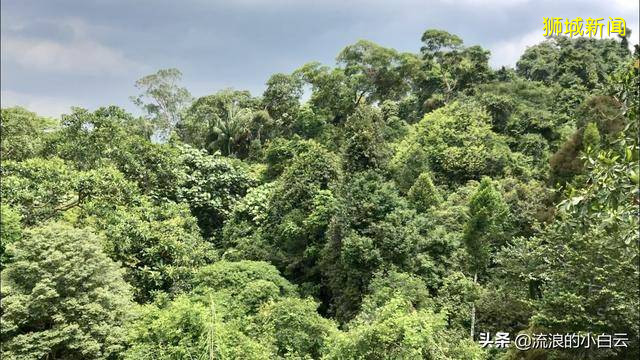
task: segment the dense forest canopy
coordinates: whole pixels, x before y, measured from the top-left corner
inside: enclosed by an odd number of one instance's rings
[[[131,98],[146,114],[137,117],[114,105],[91,110],[76,107],[56,121],[19,107],[1,109],[2,321],[2,359],[633,359],[639,356],[638,128],[639,54],[628,49],[628,40],[555,37],[527,49],[513,68],[491,69],[489,51],[442,30],[426,30],[419,51],[407,54],[363,40],[347,46],[338,54],[335,67],[311,62],[288,74],[271,75],[261,96],[229,88],[195,99],[180,83],[181,71],[167,68],[136,81],[139,94]],[[479,334],[627,333],[628,346],[605,349],[539,349],[527,351],[479,346]]]

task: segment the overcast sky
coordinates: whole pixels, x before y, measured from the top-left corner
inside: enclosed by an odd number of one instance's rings
[[[291,71],[310,60],[334,65],[336,55],[343,47],[360,39],[366,39],[403,51],[419,51],[421,34],[428,28],[443,29],[461,36],[467,45],[479,44],[491,50],[491,66],[513,65],[525,48],[542,40],[542,17],[602,17],[606,20],[610,17],[623,17],[633,31],[632,42],[638,43],[638,0],[584,0],[580,1],[508,0],[239,0],[232,1],[180,0],[165,1],[156,0],[1,0],[1,107],[21,105],[44,115],[53,116],[68,112],[70,106],[96,107],[113,104],[135,110],[128,97],[136,94],[135,80],[160,68],[177,67],[183,72],[185,86],[197,97],[228,87],[247,89],[258,96],[263,90],[265,82],[272,73]]]

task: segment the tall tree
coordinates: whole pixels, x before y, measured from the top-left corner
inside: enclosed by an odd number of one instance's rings
[[[279,73],[271,76],[266,83],[266,88],[263,94],[262,101],[266,110],[272,118],[279,122],[276,124],[288,133],[291,129],[292,123],[296,116],[300,106],[299,102],[303,92],[303,82],[298,73],[290,75]]]
[[[25,232],[21,240],[13,244],[13,260],[3,272],[2,328],[1,333],[3,359],[112,359],[123,350],[124,325],[129,319],[131,288],[122,280],[122,270],[102,251],[99,238],[90,231],[75,229],[61,223],[54,223]]]
[[[0,124],[1,144],[0,151],[3,160],[22,160],[40,155],[43,151],[48,139],[48,133],[55,129],[57,123],[52,119],[42,117],[21,107],[1,108],[0,117]]]
[[[469,270],[473,273],[474,283],[478,282],[478,276],[482,274],[486,270],[490,263],[493,255],[501,246],[505,244],[507,232],[508,208],[504,202],[500,194],[496,189],[490,179],[485,177],[482,180],[477,190],[471,199],[469,206],[468,219],[464,231],[463,238],[469,257]],[[472,340],[475,334],[475,305],[473,305],[472,312],[471,327],[470,331]]]
[[[173,68],[167,69],[159,69],[156,73],[145,76],[136,81],[135,86],[143,93],[131,98],[132,102],[146,111],[152,127],[156,135],[163,139],[169,136],[180,119],[183,111],[190,104],[192,97],[187,89],[178,85],[182,77],[182,73],[177,69]]]
[[[424,45],[421,49],[424,62],[421,66],[421,71],[418,70],[417,85],[425,93],[421,95],[424,99],[424,107],[428,110],[438,107],[451,101],[456,93],[473,85],[487,80],[491,74],[491,70],[488,65],[489,51],[478,46],[464,47],[462,39],[457,36],[441,30],[430,29],[425,31],[421,39]]]

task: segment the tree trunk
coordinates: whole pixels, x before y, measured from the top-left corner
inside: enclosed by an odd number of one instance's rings
[[[476,316],[476,312],[475,301],[473,301],[472,304],[471,317],[470,336],[472,340],[474,340],[475,326]],[[477,284],[477,272],[475,272],[474,275],[474,284]]]

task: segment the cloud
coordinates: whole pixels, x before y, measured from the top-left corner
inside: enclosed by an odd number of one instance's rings
[[[637,0],[613,0],[611,3],[616,10],[621,11],[638,14],[639,5],[640,6]]]
[[[64,98],[47,96],[40,96],[24,93],[8,90],[2,90],[0,93],[0,100],[3,108],[7,107],[20,106],[24,107],[32,111],[36,111],[40,115],[58,118],[62,114],[70,112],[70,106],[76,106],[73,100]]]
[[[87,74],[122,74],[141,67],[136,63],[127,59],[122,53],[95,42],[86,40],[75,41],[65,44],[48,40],[30,39],[10,39],[3,39],[3,53],[9,59],[23,67],[41,71],[76,72]]]
[[[544,40],[543,31],[538,29],[508,40],[495,43],[494,45],[489,47],[491,50],[491,57],[490,62],[493,67],[497,68],[503,66],[515,66],[515,64],[527,47],[535,45]]]
[[[489,6],[500,7],[513,7],[518,5],[522,5],[529,2],[531,0],[441,0],[441,2],[448,4],[459,5],[463,5],[481,7]]]
[[[143,66],[127,58],[121,51],[109,47],[91,38],[90,33],[90,27],[82,21],[71,19],[63,22],[54,27],[49,24],[51,31],[62,29],[71,35],[61,39],[52,38],[45,33],[40,36],[35,36],[29,32],[29,25],[19,24],[15,25],[2,35],[2,55],[3,61],[11,61],[25,69],[46,72],[57,72],[96,75],[103,74],[118,75],[140,70]]]

